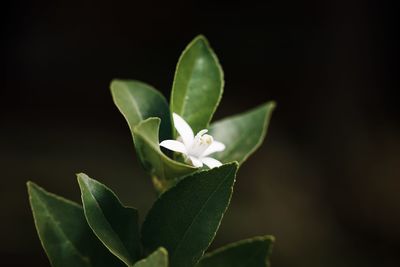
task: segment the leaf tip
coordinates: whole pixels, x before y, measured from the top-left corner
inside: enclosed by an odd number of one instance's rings
[[[268,101],[267,104],[271,109],[272,109],[276,108],[277,104],[274,100],[270,100],[272,101]]]
[[[193,38],[193,39],[187,46],[183,53],[183,54],[188,50],[193,47],[197,46],[198,48],[205,49],[211,53],[214,59],[217,63],[220,69],[220,67],[219,62],[217,57],[214,52],[208,40],[203,34],[200,34]],[[179,65],[179,62],[178,63]]]
[[[28,194],[31,195],[33,195],[31,194],[41,189],[37,184],[31,181],[27,181],[26,186],[27,186]]]
[[[157,250],[161,251],[159,252],[165,255],[166,256],[168,256],[168,252],[166,248],[162,247],[158,247],[160,248]]]
[[[114,93],[116,89],[116,85],[121,81],[118,79],[112,79],[110,83],[109,88],[110,89],[112,94],[114,94]]]
[[[201,42],[203,42],[207,45],[209,45],[208,39],[204,36],[206,35],[200,34],[199,34],[193,39],[192,43]]]
[[[154,123],[158,126],[156,127],[160,127],[161,121],[161,119],[157,117],[150,117],[144,120],[143,120],[139,123],[133,128],[133,133],[136,134],[140,134],[141,129],[147,125],[150,124]]]
[[[82,191],[84,187],[87,187],[90,182],[91,178],[84,173],[78,173],[76,174],[77,178],[78,184],[81,189]]]
[[[28,189],[35,184],[31,181],[27,181],[26,184],[26,185]]]
[[[80,177],[84,177],[82,178],[88,177],[85,173],[81,172],[75,174],[77,175],[75,176]]]
[[[277,103],[274,101],[270,101],[266,103],[266,105],[270,110],[274,110],[277,106]]]
[[[267,241],[272,244],[273,242],[274,244],[276,240],[275,236],[269,235],[265,235],[264,237],[263,235],[263,240]]]
[[[27,181],[26,183],[28,194],[30,197],[32,194],[32,190],[34,190],[35,183],[34,183],[31,181]]]
[[[132,80],[128,80],[119,78],[113,78],[110,83],[110,87],[111,87],[124,82],[129,82]]]
[[[221,166],[221,167],[225,165],[229,166],[233,166],[235,169],[236,172],[237,170],[238,169],[240,164],[239,163],[238,161],[232,161],[230,162],[229,162]]]
[[[272,100],[267,102],[266,102],[255,108],[255,110],[258,109],[256,110],[262,109],[266,111],[264,112],[268,112],[270,113],[274,111],[277,105],[278,104],[274,101]]]

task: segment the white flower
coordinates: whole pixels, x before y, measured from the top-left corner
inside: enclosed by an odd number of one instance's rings
[[[208,130],[204,129],[198,132],[195,137],[193,131],[186,121],[181,117],[175,113],[173,113],[173,119],[175,127],[177,131],[180,135],[176,140],[163,140],[159,145],[173,151],[178,152],[183,154],[186,162],[191,163],[195,167],[202,167],[205,163],[210,169],[212,168],[221,166],[223,164],[221,162],[213,158],[207,156],[215,152],[223,151],[225,149],[225,145],[221,142],[215,141],[211,135],[206,134]]]

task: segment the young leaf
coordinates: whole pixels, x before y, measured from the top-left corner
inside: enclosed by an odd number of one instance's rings
[[[213,156],[223,162],[237,161],[241,164],[260,146],[266,135],[267,130],[271,115],[275,107],[275,102],[268,102],[268,103],[242,114],[230,117],[214,123],[210,127],[210,134],[217,140],[227,145],[224,151],[213,154]]]
[[[118,267],[123,266],[123,263],[113,256],[101,243],[92,232],[85,219],[82,207],[75,203],[45,191],[44,189],[29,181],[27,184],[30,202],[37,231],[43,247],[53,267]]]
[[[200,261],[196,267],[265,267],[269,266],[269,260],[268,258],[271,252],[272,246],[274,239],[272,236],[266,236],[262,237],[258,237],[237,242],[221,248],[211,253],[207,253]]]
[[[149,118],[135,127],[133,133],[136,144],[136,149],[138,156],[144,167],[153,177],[153,181],[156,188],[161,192],[165,190],[173,184],[176,178],[184,176],[197,170],[196,168],[173,160],[168,157],[160,150],[158,132],[160,123],[160,119],[156,118]]]
[[[235,179],[235,175],[238,167],[236,163],[231,163],[210,170],[198,172],[182,179],[175,187],[173,187],[160,196],[149,212],[143,224],[142,231],[142,242],[145,248],[150,252],[160,246],[164,247],[168,250],[170,257],[170,265],[176,267],[187,267],[194,266],[203,254],[210,244],[214,237],[224,214],[229,204]]]
[[[125,118],[129,126],[131,131],[133,131],[134,127],[144,120],[150,117],[158,117],[161,119],[160,136],[162,140],[171,139],[172,134],[170,116],[168,104],[162,94],[149,85],[135,80],[113,80],[110,86],[114,103]]]
[[[210,47],[207,40],[204,36],[198,36],[190,43],[183,52],[177,64],[171,95],[171,111],[176,113],[185,119],[191,126],[195,133],[207,127],[218,105],[222,95],[223,89],[223,72],[216,56]]]
[[[115,194],[108,188],[104,185],[90,178],[86,175],[82,173],[78,175],[78,180],[81,191],[85,216],[89,225],[97,236],[112,253],[128,265],[131,265],[139,259],[141,255],[138,220],[138,213],[136,209],[130,208],[123,206]]]
[[[168,254],[167,250],[162,247],[160,247],[146,258],[136,263],[133,267],[168,267]]]

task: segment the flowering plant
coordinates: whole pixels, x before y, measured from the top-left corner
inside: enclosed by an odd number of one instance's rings
[[[46,191],[32,182],[28,182],[28,193],[38,235],[52,266],[57,267],[106,267],[126,266],[145,267],[203,267],[268,266],[268,259],[273,240],[272,236],[262,236],[237,242],[210,253],[205,253],[214,238],[231,198],[237,170],[242,163],[259,147],[265,137],[270,117],[275,105],[270,102],[242,114],[209,124],[223,93],[223,72],[216,56],[203,36],[197,36],[184,50],[177,65],[172,89],[170,107],[160,93],[147,84],[132,80],[115,80],[110,84],[114,102],[127,121],[132,134],[137,156],[145,170],[150,174],[154,186],[159,195],[139,230],[138,211],[121,203],[116,194],[103,184],[82,173],[77,175],[82,198],[82,206]]]

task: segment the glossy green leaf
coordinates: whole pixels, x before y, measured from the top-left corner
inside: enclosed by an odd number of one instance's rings
[[[109,250],[126,264],[131,265],[139,259],[141,253],[138,220],[138,213],[136,209],[123,206],[116,195],[108,188],[104,185],[90,178],[86,175],[82,173],[78,175],[78,180],[81,191],[84,211],[87,221],[89,225],[97,236]]]
[[[161,246],[166,248],[169,253],[170,264],[174,267],[187,267],[194,266],[208,247],[213,239],[218,229],[223,216],[229,204],[232,193],[236,172],[238,167],[237,163],[230,163],[214,169],[198,172],[182,179],[175,187],[173,187],[160,196],[149,212],[142,227],[142,242],[146,250],[151,251]]]
[[[136,144],[136,151],[144,167],[152,176],[154,184],[158,191],[163,191],[175,183],[176,179],[196,171],[197,169],[191,166],[172,160],[160,150],[158,132],[160,123],[160,119],[156,118],[149,118],[135,127],[133,133]]]
[[[216,56],[210,47],[207,40],[204,36],[198,36],[189,44],[183,52],[178,62],[176,69],[171,96],[171,111],[176,113],[185,119],[196,133],[200,130],[206,128],[212,117],[222,96],[224,82],[223,79],[223,72]]]
[[[135,267],[168,267],[168,254],[167,250],[162,247],[161,247],[151,254],[146,258],[138,262],[133,266]]]
[[[27,186],[32,210],[37,231],[43,247],[53,267],[115,267],[124,266],[122,262],[112,255],[95,236],[90,228],[87,224],[82,207],[75,203],[48,192],[43,189],[32,182],[28,182]]]
[[[142,121],[150,117],[157,117],[161,119],[160,134],[161,140],[171,139],[172,132],[171,129],[171,124],[169,108],[167,102],[160,92],[159,92],[151,86],[141,82],[133,80],[113,80],[110,86],[113,99],[115,104],[126,120],[131,130]]]
[[[259,237],[248,239],[231,244],[216,250],[212,253],[208,253],[201,259],[199,263],[196,267],[265,267],[269,266],[269,256],[271,252],[274,239],[272,236],[266,236],[262,237]]]
[[[212,124],[209,131],[212,136],[217,140],[227,145],[224,151],[213,154],[213,156],[223,162],[237,161],[241,164],[260,146],[265,138],[271,115],[275,107],[275,102],[268,102],[268,103],[244,113],[221,120]]]

